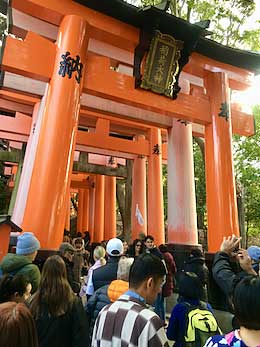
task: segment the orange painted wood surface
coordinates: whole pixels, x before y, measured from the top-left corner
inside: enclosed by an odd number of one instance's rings
[[[65,14],[76,14],[83,17],[86,20],[90,27],[90,35],[96,39],[100,40],[104,40],[107,42],[113,42],[114,46],[125,48],[133,51],[139,40],[139,30],[136,28],[120,21],[78,4],[70,0],[57,1],[47,0],[22,0],[24,1],[14,0],[11,5],[16,9],[53,24],[59,25],[62,19]]]
[[[24,104],[22,103],[18,103],[14,101],[1,98],[0,99],[0,110],[1,110],[12,112],[20,112],[26,114],[31,115],[33,111],[33,106]],[[1,114],[1,111],[0,112]]]
[[[1,99],[9,100],[14,102],[24,104],[33,106],[42,99],[39,98],[34,96],[32,96],[16,91],[13,91],[9,90],[1,89],[0,92]]]
[[[85,58],[84,54],[87,48],[87,26],[85,21],[80,17],[73,15],[69,15],[64,17],[59,30],[59,37],[57,42],[55,63],[45,104],[39,139],[33,169],[24,217],[23,223],[23,227],[29,230],[33,230],[39,239],[43,248],[57,249],[62,241],[65,221],[68,191],[70,187],[70,177],[72,170],[74,150],[76,141],[80,103],[80,97],[82,90],[82,79],[78,84],[74,74],[70,80],[67,75],[63,78],[58,72],[60,67],[61,55],[68,50],[73,58],[79,55],[84,66],[83,75],[84,77],[85,63]],[[63,102],[60,101],[62,97]]]
[[[31,118],[25,115],[18,112],[17,111],[15,117],[11,117],[5,116],[0,115],[0,131],[2,132],[13,133],[19,135],[25,135],[29,136],[31,128]]]
[[[89,55],[88,58],[88,71],[84,85],[84,89],[87,93],[107,99],[120,102],[147,110],[147,112],[151,111],[158,112],[162,114],[204,124],[210,123],[209,102],[202,97],[180,94],[177,99],[173,101],[172,99],[141,89],[135,89],[134,84],[134,78],[111,70],[110,67],[110,60],[105,57]]]
[[[232,149],[232,144],[231,121],[219,116],[221,103],[225,103],[229,104],[229,93],[227,77],[224,73],[210,73],[207,77],[207,85],[210,93],[211,101],[212,124],[208,125],[205,130],[205,146],[206,180],[207,205],[208,217],[208,248],[210,252],[216,252],[219,248],[224,236],[228,236],[234,234],[238,236],[239,233],[237,207],[235,186],[234,169]]]
[[[104,240],[108,240],[116,237],[116,177],[110,176],[105,176],[104,178],[105,190],[104,195],[105,193],[104,200]]]
[[[111,131],[116,131],[128,134],[147,133],[150,128],[149,125],[113,116],[107,115],[99,111],[91,111],[81,107],[80,114],[79,125],[90,127],[95,127],[97,119],[100,118],[105,119],[110,121],[110,127]],[[232,133],[243,136],[251,136],[255,134],[255,124],[253,115],[242,112],[239,105],[235,103],[231,103],[231,111]],[[0,105],[7,107],[12,111],[21,110],[21,107],[28,105],[32,106],[41,99],[34,97],[15,91],[0,90],[0,94],[4,99],[2,105],[0,100]],[[0,135],[0,138],[10,139],[16,141],[26,142],[27,137],[16,137],[12,136],[13,131],[12,128],[10,130],[6,129],[5,132],[11,134]],[[167,158],[165,147],[163,143],[163,159]],[[194,136],[204,137],[204,133],[193,133]],[[17,125],[14,121],[13,125],[16,129]],[[29,111],[29,109],[25,107],[24,111]],[[22,129],[20,129],[18,133],[22,133]],[[28,132],[22,134],[28,136]],[[4,123],[1,128],[5,128]],[[6,106],[6,100],[9,102]],[[6,118],[2,118],[3,122]],[[1,115],[1,109],[0,111],[0,117]]]
[[[100,242],[105,239],[104,238],[104,187],[104,175],[96,175],[95,190],[95,205],[94,226],[93,241],[96,242]]]
[[[244,112],[242,112],[238,105],[234,104],[231,104],[231,115],[232,129],[232,133],[235,134],[242,136],[250,136],[255,135],[255,130],[256,132],[255,125],[254,117],[252,114],[248,114]]]
[[[47,82],[51,77],[53,69],[55,58],[56,51],[54,43],[32,32],[28,32],[28,33],[24,41],[19,40],[10,36],[6,37],[6,44],[5,48],[2,62],[1,67],[5,70],[17,74],[21,74],[27,77],[38,79]]]
[[[83,209],[82,226],[82,232],[85,232],[89,230],[89,189],[85,189],[84,192],[84,204]]]
[[[146,158],[143,156],[137,156],[133,161],[132,184],[132,208],[131,212],[132,228],[132,240],[139,238],[139,234],[142,232],[143,234],[147,235],[147,187]],[[136,213],[139,209],[143,219],[143,225],[140,224],[141,220],[138,219]],[[141,136],[140,134],[136,139]],[[138,205],[138,210],[136,209]]]
[[[11,228],[10,226],[6,224],[2,224],[1,226],[0,224],[0,261],[1,261],[3,257],[7,254],[10,240],[10,236]]]
[[[156,245],[161,245],[159,244],[165,243],[164,220],[163,197],[162,172],[162,166],[161,143],[161,134],[160,129],[156,128],[152,128],[150,135],[150,155],[148,161],[148,197],[147,201],[148,205],[147,234],[153,235]],[[159,144],[159,154],[154,154],[154,146]]]
[[[149,144],[147,140],[141,140],[137,142],[132,141],[113,137],[104,135],[100,136],[100,133],[90,133],[82,131],[78,131],[77,138],[77,145],[83,145],[100,148],[119,151],[120,152],[130,153],[144,155],[149,155]]]
[[[139,41],[139,29],[115,19],[76,3],[71,0],[63,0],[62,2],[58,0],[12,0],[12,6],[20,11],[53,24],[59,25],[64,14],[77,14],[83,17],[89,23],[90,29],[90,37],[110,44],[123,49],[133,52]],[[228,77],[230,81],[230,87],[234,89],[244,89],[251,85],[253,76],[252,72],[220,62],[214,60],[206,57],[198,53],[194,52],[191,57],[189,63],[184,67],[184,71],[191,73],[197,76],[204,77],[204,69],[208,71],[216,71],[228,73]]]
[[[144,109],[153,111],[170,116],[202,124],[207,124],[211,122],[209,111],[209,102],[205,96],[179,94],[178,99],[174,101],[168,98],[149,92],[139,89],[134,89],[134,78],[130,76],[118,73],[110,69],[110,59],[105,57],[96,56],[91,54],[88,58],[89,67],[87,76],[84,82],[84,88],[89,94],[100,96],[112,100],[121,102]],[[53,68],[55,48],[53,43],[43,38],[36,34],[29,32],[25,41],[21,41],[8,36],[2,67],[8,71],[19,72],[29,77],[47,81],[50,77]],[[234,129],[241,135],[254,133],[252,132],[253,124],[252,119],[243,120],[243,126],[236,122]],[[17,109],[16,104],[9,100],[0,100],[0,107]],[[233,75],[239,76],[240,80],[250,80],[242,72],[241,75],[237,73]],[[48,58],[46,63],[41,56],[42,51],[47,53]],[[21,110],[25,113],[32,112],[32,108]],[[28,96],[23,98],[28,103],[32,103],[32,98],[28,100]],[[17,53],[24,50],[23,59]],[[247,131],[242,130],[245,123],[246,123]],[[204,64],[200,68],[206,68],[208,64]],[[106,88],[104,88],[104,80],[106,80]],[[11,98],[10,92],[7,98]],[[19,107],[29,107],[20,105]],[[28,54],[33,51],[33,54]],[[19,94],[22,101],[21,94]]]

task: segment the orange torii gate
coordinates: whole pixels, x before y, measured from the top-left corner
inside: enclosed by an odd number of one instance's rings
[[[250,86],[254,72],[259,66],[259,60],[252,54],[235,51],[216,44],[209,40],[201,39],[199,49],[205,53],[193,52],[180,77],[181,92],[175,100],[135,87],[135,80],[131,75],[134,65],[135,49],[139,44],[141,29],[137,26],[155,13],[162,17],[160,30],[169,30],[162,23],[178,22],[186,30],[198,30],[196,26],[179,22],[176,18],[153,8],[147,11],[144,18],[136,18],[134,7],[121,3],[122,17],[116,18],[111,4],[111,11],[105,8],[104,2],[86,1],[87,7],[70,0],[59,1],[53,0],[12,0],[13,25],[12,32],[24,40],[7,36],[1,66],[4,71],[0,104],[1,109],[17,112],[12,130],[8,129],[8,120],[0,131],[3,138],[15,138],[23,142],[28,141],[22,177],[12,220],[24,229],[34,231],[45,248],[57,248],[62,238],[66,215],[73,160],[74,149],[78,147],[82,151],[92,152],[99,149],[134,155],[133,196],[143,216],[146,216],[145,156],[148,160],[148,186],[147,231],[155,236],[157,243],[164,243],[164,233],[161,166],[162,157],[166,158],[166,145],[161,141],[167,130],[168,190],[168,241],[172,243],[191,245],[197,244],[196,212],[192,148],[192,132],[205,138],[208,223],[208,242],[210,251],[216,251],[223,236],[233,233],[238,234],[238,224],[232,154],[232,132],[249,136],[254,133],[253,117],[242,112],[234,105],[230,105],[229,89],[242,90]],[[134,128],[135,141],[110,137],[113,126],[116,132]],[[69,56],[77,67],[71,76],[62,73],[62,63]],[[104,188],[103,178],[97,176],[96,186],[102,196]],[[26,120],[20,125],[23,116],[18,113],[32,114],[31,128]],[[80,125],[95,129],[93,133],[80,130]]]

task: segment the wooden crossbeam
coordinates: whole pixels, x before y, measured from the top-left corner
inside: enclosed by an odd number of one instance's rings
[[[83,131],[78,130],[76,143],[79,145],[88,146],[96,148],[102,148],[114,151],[139,155],[149,156],[149,143],[147,140],[141,139],[137,141],[134,141],[117,138],[106,135],[102,136],[98,133],[90,133]]]
[[[50,0],[12,0],[12,7],[33,17],[38,18],[49,23],[59,26],[64,15],[73,13],[85,18],[89,25],[89,34],[91,38],[104,42],[113,46],[132,53],[132,57],[135,48],[139,42],[139,29],[116,19],[107,16],[103,14],[80,5],[70,0],[63,0],[62,2],[58,0],[48,1]],[[205,70],[210,71],[216,70],[227,72],[229,77],[229,81],[233,88],[238,89],[244,89],[252,84],[252,73],[243,69],[219,62],[201,55],[197,53],[193,53],[189,62],[185,67],[183,71],[190,72],[195,75],[204,78]],[[118,53],[118,60],[120,61],[120,56]]]
[[[109,176],[119,177],[126,178],[127,176],[126,168],[123,166],[115,167],[117,168],[105,166],[87,163],[74,162],[73,167],[73,172],[77,172],[93,174],[97,174]]]
[[[13,163],[19,163],[19,162],[21,158],[21,151],[0,151],[0,161],[12,162]]]

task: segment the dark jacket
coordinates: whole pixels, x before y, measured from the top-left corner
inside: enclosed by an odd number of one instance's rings
[[[202,257],[189,257],[187,261],[184,264],[184,271],[187,272],[192,272],[196,274],[199,278],[200,279],[202,284],[204,285],[208,285],[209,271],[205,263],[205,259]]]
[[[244,277],[248,275],[246,272],[244,272],[236,262],[232,261],[228,254],[221,252],[217,252],[214,257],[212,268],[213,278],[217,284],[226,295],[228,298],[232,295],[235,285]]]
[[[116,301],[125,291],[127,291],[129,286],[127,282],[120,280],[115,280],[111,282],[111,283],[100,288],[91,296],[87,303],[85,307],[90,319],[90,336],[92,337],[94,327],[96,319],[99,313],[102,309],[104,307],[112,302]]]
[[[110,285],[105,285],[97,290],[89,299],[86,304],[85,309],[89,317],[90,323],[90,327],[89,331],[90,339],[92,339],[93,331],[96,319],[99,313],[102,309],[102,308],[111,303],[110,299],[107,294],[108,286]]]
[[[162,289],[162,293],[163,297],[169,297],[173,293],[174,285],[174,275],[176,272],[176,265],[173,256],[168,252],[163,252],[162,255],[166,265],[167,269],[166,282]]]
[[[47,308],[42,310],[40,317],[36,321],[36,326],[38,335],[39,343],[39,347],[86,347],[90,346],[89,335],[89,324],[88,319],[86,313],[83,308],[82,304],[79,298],[75,296],[75,298],[71,308],[65,314],[58,317],[54,317],[49,314]]]
[[[95,291],[99,288],[111,283],[113,280],[117,279],[118,262],[119,262],[120,257],[110,257],[105,265],[93,271],[92,279]]]
[[[161,259],[163,259],[162,253],[160,251],[157,247],[155,247],[151,249],[146,248],[145,251],[147,253],[149,253],[160,258]]]
[[[76,280],[74,270],[74,266],[73,262],[70,262],[67,258],[63,257],[62,258],[65,263],[67,274],[67,278],[70,285],[73,291],[73,292],[78,294],[80,290],[80,283]]]
[[[4,275],[5,274],[12,274],[10,275],[20,274],[26,277],[27,280],[31,283],[32,287],[32,293],[34,293],[38,288],[40,281],[40,272],[38,267],[34,264],[32,264],[32,260],[30,260],[27,256],[10,253],[8,253],[3,259],[1,263],[0,262],[0,267]]]

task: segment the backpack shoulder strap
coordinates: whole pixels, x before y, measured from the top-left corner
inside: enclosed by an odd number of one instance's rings
[[[21,270],[26,267],[30,265],[32,265],[32,263],[28,263],[30,264],[25,264],[21,266],[17,269],[15,269],[15,270],[8,273],[10,275],[14,276],[15,275]]]

